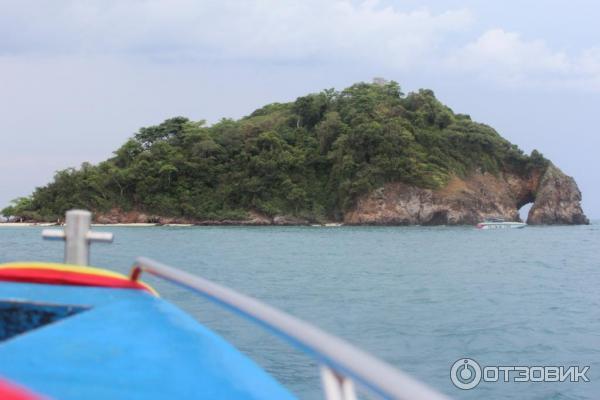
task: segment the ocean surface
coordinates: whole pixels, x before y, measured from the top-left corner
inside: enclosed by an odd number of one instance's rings
[[[530,227],[520,230],[481,231],[466,227],[118,227],[95,229],[115,232],[113,245],[95,244],[92,250],[92,264],[127,272],[136,256],[148,256],[200,275],[258,298],[317,325],[367,350],[454,398],[461,399],[596,399],[600,396],[600,225],[564,227]],[[163,296],[179,305],[236,345],[302,398],[311,399],[322,398],[317,366],[309,359],[253,325],[181,289],[150,279]],[[471,390],[458,390],[450,381],[450,366],[462,357],[470,357],[483,366],[589,366],[589,382],[569,383],[483,383]],[[42,241],[39,228],[0,228],[0,262],[19,260],[62,261],[63,244]]]

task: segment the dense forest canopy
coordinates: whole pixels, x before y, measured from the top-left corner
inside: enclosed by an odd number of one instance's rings
[[[468,115],[456,114],[437,100],[430,89],[404,95],[397,82],[359,83],[341,91],[330,89],[298,98],[295,102],[269,104],[238,120],[224,119],[211,126],[182,117],[171,118],[156,126],[142,128],[115,152],[113,157],[96,165],[85,163],[78,169],[71,168],[57,172],[52,183],[35,190],[30,197],[18,199],[1,212],[5,215],[14,215],[37,220],[57,220],[70,208],[83,208],[101,212],[116,208],[123,210],[137,210],[163,216],[178,216],[201,220],[244,219],[250,210],[269,215],[292,215],[313,220],[337,219],[352,206],[358,196],[393,180],[431,189],[443,187],[452,175],[465,176],[476,169],[496,174],[505,171],[523,172],[546,161],[536,150],[529,157],[487,125],[472,121]]]

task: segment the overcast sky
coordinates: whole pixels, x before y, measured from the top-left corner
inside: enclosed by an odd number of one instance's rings
[[[51,1],[0,0],[0,138],[3,151],[0,160],[0,208],[16,197],[27,195],[37,186],[47,184],[56,170],[105,159],[139,128],[179,115],[215,122],[224,116],[238,118],[269,102],[294,100],[298,96],[332,87],[339,89],[379,76],[398,81],[405,92],[427,87],[456,112],[470,114],[475,120],[489,124],[527,152],[537,148],[568,174],[575,177],[584,195],[584,209],[591,218],[600,218],[600,175],[597,160],[600,118],[600,4],[593,1],[452,1],[341,1],[306,0],[294,2],[282,0],[246,1],[139,0]]]

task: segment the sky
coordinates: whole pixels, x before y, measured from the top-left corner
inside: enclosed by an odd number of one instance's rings
[[[421,1],[266,0],[262,1],[122,0],[36,0],[0,0],[0,175],[0,208],[50,181],[56,170],[104,160],[140,128],[177,115],[213,123],[224,117],[239,118],[268,103],[290,101],[299,96],[329,88],[342,89],[354,83],[380,77],[399,82],[404,92],[427,88],[452,109],[493,127],[503,136],[527,152],[537,148],[567,174],[575,178],[583,194],[583,208],[590,218],[600,218],[600,169],[597,160],[600,139],[600,27],[595,17],[600,14],[600,3],[589,0]]]

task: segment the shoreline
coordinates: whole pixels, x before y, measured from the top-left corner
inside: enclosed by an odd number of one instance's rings
[[[299,226],[322,227],[339,227],[345,225],[341,223],[311,224],[288,224],[284,225],[280,224],[263,224],[241,223],[222,223],[216,222],[214,223],[201,223],[197,224],[187,223],[169,223],[165,224],[157,223],[92,223],[91,227],[188,227],[211,226]],[[65,224],[49,223],[23,222],[16,223],[0,223],[0,228],[5,227],[63,227]]]
[[[236,222],[217,222],[211,223],[207,222],[195,223],[103,223],[92,223],[91,227],[197,227],[220,226],[243,227],[319,227],[325,228],[355,226],[363,226],[372,227],[379,226],[386,227],[395,226],[399,227],[424,226],[466,227],[475,226],[468,224],[428,225],[410,224],[351,224],[337,223],[309,224],[295,224],[289,223],[285,224]],[[9,228],[15,228],[38,227],[42,228],[55,227],[61,228],[64,224],[51,223],[45,222],[0,222],[0,229],[4,227]],[[531,226],[575,226],[571,224],[536,224]],[[591,219],[589,225],[595,225],[600,223],[600,219]]]
[[[193,224],[168,224],[146,223],[124,223],[104,224],[100,224],[92,223],[91,226],[94,227],[112,226],[131,227],[139,227],[162,226],[193,226]],[[17,223],[0,223],[0,228],[3,227],[61,227],[65,224],[49,223],[22,222]]]
[[[0,227],[44,227],[59,226],[55,223],[46,223],[26,222],[2,222],[1,224],[0,222]]]

